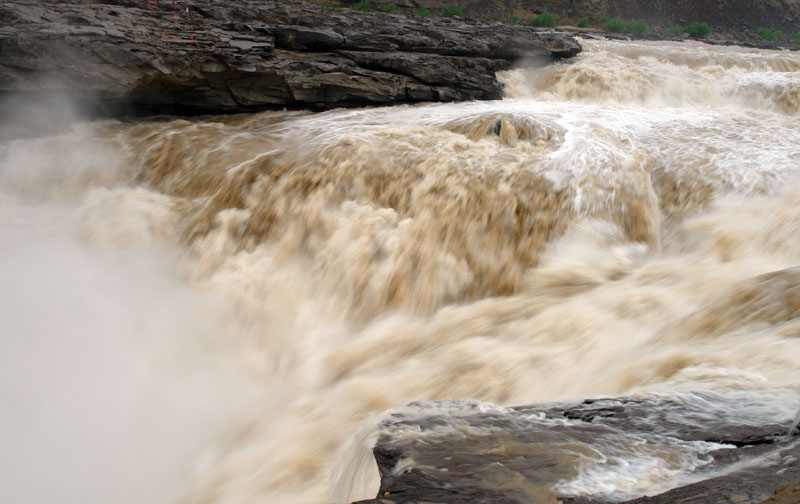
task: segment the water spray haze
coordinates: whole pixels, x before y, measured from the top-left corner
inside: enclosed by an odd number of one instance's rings
[[[200,456],[211,451],[246,410],[258,391],[233,367],[233,356],[224,341],[228,331],[218,299],[190,290],[176,271],[178,253],[167,244],[157,242],[146,231],[146,217],[97,209],[100,187],[120,186],[127,178],[118,153],[108,144],[85,133],[100,125],[76,125],[72,131],[51,139],[19,140],[7,145],[0,162],[0,276],[3,280],[0,314],[3,326],[0,338],[0,402],[4,404],[0,430],[0,442],[5,447],[0,462],[0,500],[5,502],[130,503],[167,503],[179,497],[194,474]],[[135,209],[136,195],[122,190],[104,201],[130,201]]]
[[[53,135],[64,132],[72,124],[86,117],[91,106],[87,103],[79,104],[65,92],[52,91],[0,94],[0,143],[17,138]]]

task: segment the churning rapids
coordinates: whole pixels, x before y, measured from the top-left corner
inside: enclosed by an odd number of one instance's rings
[[[375,496],[378,475],[368,451],[384,412],[417,400],[471,399],[485,408],[598,396],[667,397],[693,407],[716,396],[715,411],[741,423],[791,422],[800,404],[800,269],[800,213],[800,53],[712,47],[693,43],[584,41],[584,52],[574,60],[533,70],[501,73],[508,97],[502,101],[410,106],[319,113],[285,112],[131,124],[109,121],[78,123],[56,136],[3,142],[0,148],[0,273],[3,285],[0,349],[1,465],[0,501],[91,503],[344,503]],[[557,495],[600,495],[621,499],[678,485],[720,445],[665,439],[660,446],[623,438],[583,448],[548,486]]]

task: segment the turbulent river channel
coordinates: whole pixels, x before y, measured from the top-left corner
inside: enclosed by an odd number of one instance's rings
[[[0,444],[7,455],[0,459],[0,501],[35,503],[212,503],[343,504],[376,497],[379,480],[371,449],[380,435],[438,437],[449,425],[423,432],[394,427],[383,420],[457,410],[524,414],[511,406],[614,396],[670,402],[677,417],[705,411],[734,425],[791,424],[800,407],[800,269],[800,193],[800,54],[683,42],[584,41],[580,56],[532,69],[501,72],[504,100],[310,112],[290,111],[183,119],[77,122],[56,134],[0,142],[0,321]],[[624,500],[684,485],[727,444],[674,438],[655,429],[645,437],[615,434],[541,443],[520,453],[547,460],[545,475],[525,487],[533,503],[580,496]],[[498,451],[490,425],[466,427],[461,428]],[[529,422],[550,422],[531,412]]]

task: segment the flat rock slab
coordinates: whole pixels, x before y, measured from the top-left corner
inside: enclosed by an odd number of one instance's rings
[[[239,0],[184,2],[155,1],[137,0],[105,0],[91,4],[81,3],[11,1],[0,4],[0,93],[32,94],[59,91],[112,109],[123,106],[140,113],[229,113],[288,107],[324,108],[436,101],[484,100],[501,98],[503,90],[494,73],[530,58],[572,57],[582,49],[570,35],[530,27],[495,24],[470,24],[454,19],[430,19],[391,14],[338,10],[292,0],[284,2]]]
[[[358,504],[464,503],[553,504],[603,504],[622,501],[629,504],[726,503],[756,504],[772,497],[771,502],[783,502],[798,489],[790,483],[800,477],[800,441],[796,433],[788,434],[790,423],[751,423],[745,418],[729,419],[721,412],[730,412],[736,400],[706,393],[670,399],[664,398],[641,399],[613,398],[586,401],[579,404],[535,405],[511,408],[487,407],[478,402],[414,403],[388,417],[381,425],[379,438],[373,451],[382,480],[377,497]],[[673,472],[653,484],[654,494],[636,498],[649,490],[624,486],[653,473],[654,467]]]

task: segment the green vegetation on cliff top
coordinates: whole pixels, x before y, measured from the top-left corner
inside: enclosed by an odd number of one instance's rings
[[[459,6],[446,6],[441,9],[442,16],[446,17],[450,17],[455,16],[464,17],[463,9]]]
[[[650,30],[648,24],[642,20],[623,20],[616,16],[615,18],[607,19],[603,22],[603,28],[607,31],[621,33],[627,33],[639,35],[646,35]]]
[[[551,13],[546,11],[530,19],[530,24],[534,26],[547,27],[552,27],[556,26],[556,17]]]
[[[705,23],[695,23],[684,28],[684,30],[691,36],[695,38],[702,38],[708,35],[711,30],[709,26]]]

